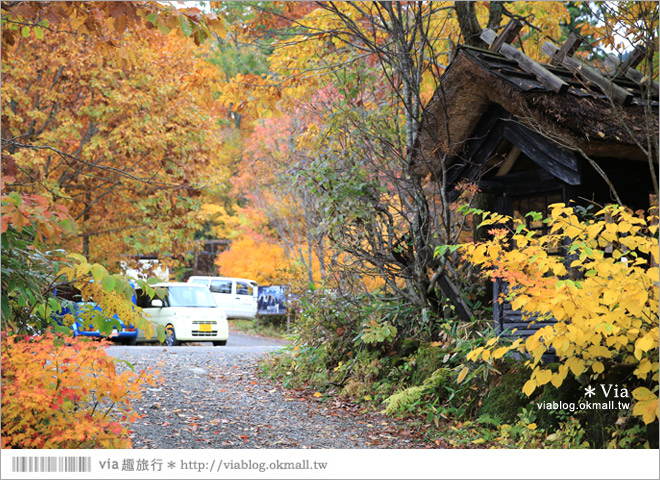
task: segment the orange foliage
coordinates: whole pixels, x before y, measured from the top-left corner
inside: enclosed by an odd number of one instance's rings
[[[63,234],[72,231],[71,219],[65,206],[53,204],[46,198],[40,195],[18,194],[14,192],[8,195],[2,194],[2,216],[0,233],[4,233],[10,226],[19,232],[25,227],[33,226],[35,230],[35,239],[38,243]],[[5,179],[3,179],[3,187]]]
[[[106,2],[71,1],[67,2],[2,2],[3,31],[2,40],[2,51],[3,59],[12,46],[20,42],[20,38],[33,36],[41,40],[52,31],[62,31],[73,32],[77,36],[87,35],[96,37],[103,43],[97,44],[100,52],[117,46],[117,37],[127,32],[141,31],[145,28],[153,29],[157,28],[167,34],[172,30],[183,36],[190,37],[198,46],[214,33],[222,37],[226,34],[224,23],[213,13],[204,13],[197,8],[176,8],[163,2],[128,1],[116,2]]]
[[[7,189],[57,199],[79,224],[81,237],[89,242],[82,252],[95,261],[105,261],[110,266],[128,253],[162,253],[182,254],[190,249],[193,232],[199,228],[200,221],[195,214],[203,186],[220,185],[229,178],[228,169],[216,155],[223,143],[215,124],[226,112],[212,99],[220,78],[219,71],[199,57],[204,52],[186,40],[153,29],[121,36],[120,47],[99,55],[96,49],[103,40],[94,36],[76,37],[68,33],[50,32],[45,38],[21,37],[2,66],[2,117],[4,160],[14,173],[15,181],[7,184]],[[65,246],[76,251],[82,250],[78,244]]]
[[[79,338],[63,340],[50,334],[28,338],[9,336],[2,332],[2,448],[131,448],[131,443],[126,424],[136,419],[137,415],[130,402],[140,396],[139,388],[143,383],[154,384],[155,380],[151,373],[142,372],[138,375],[131,371],[117,372],[114,359],[108,356],[103,348],[104,344],[93,343]]]
[[[224,276],[239,277],[253,279],[261,285],[288,283],[286,271],[290,266],[290,262],[282,247],[274,243],[256,240],[252,236],[243,235],[233,242],[230,249],[218,255],[216,259],[216,264],[219,268],[219,273]]]

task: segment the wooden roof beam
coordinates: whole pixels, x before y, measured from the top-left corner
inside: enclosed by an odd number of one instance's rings
[[[625,89],[615,84],[612,80],[607,78],[595,69],[577,59],[567,54],[572,48],[561,49],[550,42],[545,42],[542,47],[542,51],[551,58],[554,63],[558,63],[566,67],[574,73],[595,84],[608,96],[614,99],[615,103],[628,104],[633,100],[633,94]],[[578,37],[573,35],[566,41],[576,43],[579,41]]]
[[[514,144],[512,148],[506,158],[500,166],[495,176],[503,176],[508,174],[511,170],[514,164],[519,156],[521,152],[520,148],[515,145]]]
[[[637,65],[646,57],[648,53],[646,48],[638,44],[631,53],[626,59],[626,60],[618,65],[617,74],[619,75],[623,75],[629,79],[641,85],[648,84],[649,86],[655,94],[659,94],[659,86],[658,82],[652,80],[649,76],[645,76],[642,72],[636,70]]]
[[[648,84],[655,95],[660,94],[660,89],[658,83],[634,68],[628,68],[624,70],[622,67],[622,63],[620,59],[614,55],[608,54],[606,58],[606,61],[611,72],[611,76],[618,78],[622,75],[641,86]]]
[[[621,63],[619,67],[619,71],[624,74],[630,69],[635,69],[644,58],[647,54],[646,48],[640,45],[636,45],[633,51],[628,56],[625,61]]]
[[[522,28],[522,24],[519,20],[515,19],[511,19],[507,24],[501,34],[500,33],[492,44],[490,48],[494,51],[499,52],[503,44],[511,44],[515,39],[519,33]]]
[[[522,70],[532,74],[542,83],[550,89],[558,93],[563,93],[568,90],[569,85],[537,62],[533,60],[511,45],[503,41],[499,46],[498,52],[510,59],[516,61]],[[496,44],[498,36],[492,29],[484,28],[481,34],[481,39],[492,46]],[[504,34],[508,30],[505,28]]]

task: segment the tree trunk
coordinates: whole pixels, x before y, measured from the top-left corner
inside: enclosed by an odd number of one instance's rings
[[[455,7],[456,15],[463,38],[466,45],[483,48],[488,48],[488,46],[480,37],[482,30],[477,18],[474,1],[455,1]],[[495,2],[491,2],[492,6]]]

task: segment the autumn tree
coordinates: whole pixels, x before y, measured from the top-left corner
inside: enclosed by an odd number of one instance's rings
[[[182,259],[199,224],[193,212],[199,208],[202,189],[214,190],[227,181],[228,171],[215,155],[224,142],[214,129],[219,114],[212,95],[218,72],[203,60],[191,41],[153,29],[134,33],[105,30],[103,36],[88,34],[77,38],[68,32],[48,31],[45,36],[34,27],[17,37],[11,29],[3,29],[3,40],[12,46],[3,63],[2,109],[3,171],[16,179],[6,187],[16,191],[41,193],[66,206],[80,226],[78,249],[86,256],[105,261],[114,268],[124,254],[170,253]]]
[[[461,27],[467,15],[473,25],[483,22],[497,29],[502,18],[525,14],[531,23],[535,12],[543,23],[537,30],[550,36],[558,34],[559,27],[544,20],[561,14],[561,7],[531,9],[513,4],[508,10],[497,4],[467,2],[468,12],[455,3],[328,2],[308,5],[309,11],[295,10],[288,18],[286,10],[273,13],[280,5],[275,1],[270,12],[262,12],[248,34],[255,35],[264,23],[273,22],[281,26],[284,18],[290,19],[269,57],[271,72],[260,77],[235,76],[220,97],[226,104],[243,104],[247,113],[257,117],[265,110],[285,110],[290,115],[302,105],[315,112],[315,123],[310,125],[309,134],[297,135],[295,142],[310,140],[305,148],[307,163],[292,161],[290,171],[295,172],[287,183],[301,182],[304,192],[316,198],[308,203],[320,220],[317,224],[336,251],[331,257],[336,264],[332,267],[347,273],[351,271],[384,278],[390,290],[409,303],[436,312],[441,310],[445,297],[453,298],[463,319],[468,320],[472,314],[460,297],[456,284],[462,280],[455,266],[433,257],[433,247],[444,239],[451,243],[461,234],[461,222],[450,208],[442,174],[429,178],[421,178],[413,159],[425,104],[438,86],[440,76],[451,60],[455,46],[461,41]],[[319,103],[317,92],[329,92]]]

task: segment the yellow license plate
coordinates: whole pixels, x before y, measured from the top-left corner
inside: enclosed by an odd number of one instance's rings
[[[212,325],[208,324],[202,324],[199,326],[199,330],[203,332],[208,332],[212,331]]]

